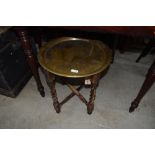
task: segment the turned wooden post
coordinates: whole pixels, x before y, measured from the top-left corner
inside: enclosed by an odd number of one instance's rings
[[[50,89],[52,98],[53,100],[53,105],[57,113],[60,113],[61,109],[59,108],[61,108],[61,104],[59,103],[56,90],[55,85],[55,75],[50,73],[47,71],[45,71],[46,79],[48,85]]]
[[[90,114],[93,112],[94,107],[94,103],[96,95],[96,88],[98,84],[99,80],[99,76],[100,77],[98,73],[97,75],[93,75],[91,79],[91,86],[90,95],[89,102],[87,104],[87,113]]]
[[[133,102],[131,103],[131,107],[129,108],[129,112],[133,112],[138,106],[141,100],[147,92],[151,87],[153,84],[155,80],[155,61],[154,61],[150,68],[148,72],[145,80],[137,96]]]
[[[24,50],[24,52],[27,58],[28,63],[31,69],[37,85],[39,91],[42,97],[46,96],[45,95],[44,89],[41,82],[38,71],[38,66],[36,61],[33,55],[32,50],[31,42],[28,36],[27,32],[24,27],[17,27],[15,28],[20,38],[22,46]]]

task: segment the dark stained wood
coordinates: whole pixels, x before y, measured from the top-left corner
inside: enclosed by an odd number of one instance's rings
[[[87,105],[87,113],[90,114],[93,112],[94,107],[94,103],[96,95],[96,88],[98,84],[99,80],[100,74],[95,74],[97,75],[93,75],[91,79],[91,88],[89,101]]]
[[[147,36],[151,37],[154,36],[155,28],[155,26],[60,26],[60,28],[70,29],[77,30],[91,31],[100,32],[105,32],[119,34],[130,36]],[[48,27],[50,28],[54,28],[54,26],[52,27]]]
[[[73,92],[65,98],[60,104],[61,106],[74,96],[75,96],[75,92],[74,94]],[[75,90],[79,91],[83,88],[82,84],[81,86],[80,86]]]
[[[42,31],[40,27],[35,27],[35,29],[33,29],[34,33],[34,37],[35,41],[38,45],[40,48],[42,45]]]
[[[61,107],[59,102],[58,99],[56,90],[55,85],[55,75],[50,73],[46,71],[45,72],[46,76],[46,80],[51,92],[51,95],[53,99],[53,105],[57,113],[60,113],[60,109],[61,111],[60,107]]]
[[[149,42],[144,49],[140,55],[137,59],[136,62],[139,62],[141,58],[146,56],[151,50],[152,48],[155,44],[155,38],[151,38]]]
[[[24,50],[25,54],[27,58],[28,63],[32,71],[34,77],[37,84],[38,89],[42,97],[46,96],[45,95],[44,89],[41,82],[38,71],[38,66],[36,61],[34,57],[32,52],[32,48],[31,43],[26,30],[24,27],[16,27],[16,30],[21,40],[22,46]]]
[[[94,26],[74,26],[69,27],[63,27],[66,29],[73,29],[89,31],[101,32],[106,32],[110,33],[119,34],[126,36],[135,37],[145,37],[154,38],[155,34],[155,26],[98,26],[100,27]],[[129,111],[131,112],[134,111],[135,108],[137,108],[140,102],[140,101],[146,93],[150,88],[154,82],[155,77],[154,64],[153,64],[150,69],[149,68],[148,74],[144,83],[141,88],[139,93],[136,98],[132,103]],[[150,49],[150,48],[152,45],[152,39],[151,42],[149,44],[137,60],[137,63],[140,59],[140,58],[146,55]],[[115,46],[114,44],[113,51],[113,58],[114,56]],[[93,107],[94,106],[90,107],[93,108]]]
[[[129,108],[129,112],[133,112],[138,106],[141,100],[151,87],[153,84],[155,80],[155,61],[154,61],[149,70],[145,80],[137,96],[133,102],[131,103],[131,107]]]
[[[67,85],[74,93],[74,94],[78,96],[81,101],[87,105],[87,100],[83,97],[81,93],[78,93],[80,92],[76,90],[72,85],[68,84]]]
[[[155,26],[79,26],[69,26],[67,27],[60,27],[62,28],[69,29],[73,29],[89,31],[108,32],[112,33],[125,35],[130,36],[143,36],[154,37],[155,33]],[[38,72],[37,63],[36,63],[34,58],[32,52],[29,39],[28,38],[27,33],[23,27],[16,27],[16,29],[21,39],[22,44],[25,51],[26,57],[27,55],[28,62],[30,66],[33,73],[35,79],[37,83],[38,88],[42,96],[44,96],[44,92],[43,87],[40,80]],[[133,102],[131,107],[130,108],[130,112],[131,112],[137,107],[139,103],[142,98],[152,85],[154,81],[154,64],[153,64],[150,69],[147,76],[145,81],[138,95],[134,101]],[[39,43],[41,41],[37,41],[41,47],[41,43]],[[53,27],[48,27],[51,28]]]
[[[94,108],[94,104],[96,93],[97,83],[98,85],[100,74],[93,75],[91,78],[91,86],[90,97],[88,103],[87,101],[82,95],[82,94],[78,92],[83,88],[83,85],[80,85],[77,89],[73,86],[69,84],[64,81],[64,85],[65,84],[71,89],[72,93],[68,95],[68,96],[64,98],[62,102],[59,102],[58,100],[55,84],[55,75],[48,72],[49,71],[44,70],[45,78],[46,76],[46,81],[50,89],[52,98],[53,100],[53,105],[57,113],[60,113],[61,109],[61,106],[64,104],[70,99],[74,96],[77,95],[82,102],[86,104],[87,108],[88,115],[92,113]]]

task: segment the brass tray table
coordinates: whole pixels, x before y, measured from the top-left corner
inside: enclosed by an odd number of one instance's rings
[[[44,46],[41,49],[38,55],[38,59],[40,64],[41,65],[46,76],[46,80],[49,87],[51,91],[51,93],[53,100],[53,104],[55,109],[58,114],[61,110],[61,106],[65,103],[72,97],[75,95],[77,95],[81,101],[85,103],[87,107],[87,110],[88,114],[91,114],[94,108],[94,102],[96,94],[96,88],[99,82],[101,73],[107,69],[110,65],[112,58],[112,53],[110,49],[104,44],[100,41],[96,40],[91,40],[78,38],[66,37],[62,37],[49,42]],[[83,79],[83,82],[81,86],[76,89],[75,87],[64,80],[63,82],[71,89],[72,93],[68,96],[61,102],[58,101],[57,92],[56,93],[55,82],[55,78],[58,76],[68,80],[69,78],[76,79]],[[79,91],[85,85],[89,85],[91,89],[89,101],[86,100]]]

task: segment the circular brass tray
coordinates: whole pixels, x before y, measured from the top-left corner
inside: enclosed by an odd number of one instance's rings
[[[46,70],[54,74],[65,77],[73,77],[71,78],[85,77],[93,75],[101,72],[107,68],[110,65],[112,56],[111,51],[107,46],[100,41],[95,40],[91,40],[76,38],[68,37],[64,37],[49,42],[43,47],[41,49],[38,55],[38,59],[41,66]]]

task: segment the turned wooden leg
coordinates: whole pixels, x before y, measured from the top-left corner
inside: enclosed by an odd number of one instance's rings
[[[53,101],[53,105],[57,113],[60,113],[60,108],[61,108],[60,104],[58,100],[57,94],[55,86],[55,75],[52,74],[46,71],[45,74],[46,72],[46,80],[51,92],[51,94]]]
[[[143,97],[151,87],[153,84],[155,80],[155,61],[154,61],[149,70],[145,80],[137,96],[133,102],[131,103],[131,107],[129,108],[129,112],[133,112],[138,106],[140,102]]]
[[[23,49],[24,49],[24,52],[27,58],[28,63],[32,71],[34,77],[37,84],[38,89],[42,97],[46,96],[45,95],[44,89],[41,82],[38,71],[38,66],[32,52],[32,49],[30,40],[27,34],[27,31],[23,28],[25,27],[16,27],[16,30],[18,34],[20,37]]]
[[[96,88],[99,81],[99,75],[94,75],[93,77],[92,75],[91,82],[91,86],[90,95],[89,102],[87,104],[87,113],[90,114],[93,112],[94,107],[94,103],[96,95]]]
[[[139,62],[141,59],[142,58],[146,56],[151,50],[153,46],[155,43],[155,38],[152,38],[147,45],[140,55],[137,59],[136,62]]]

